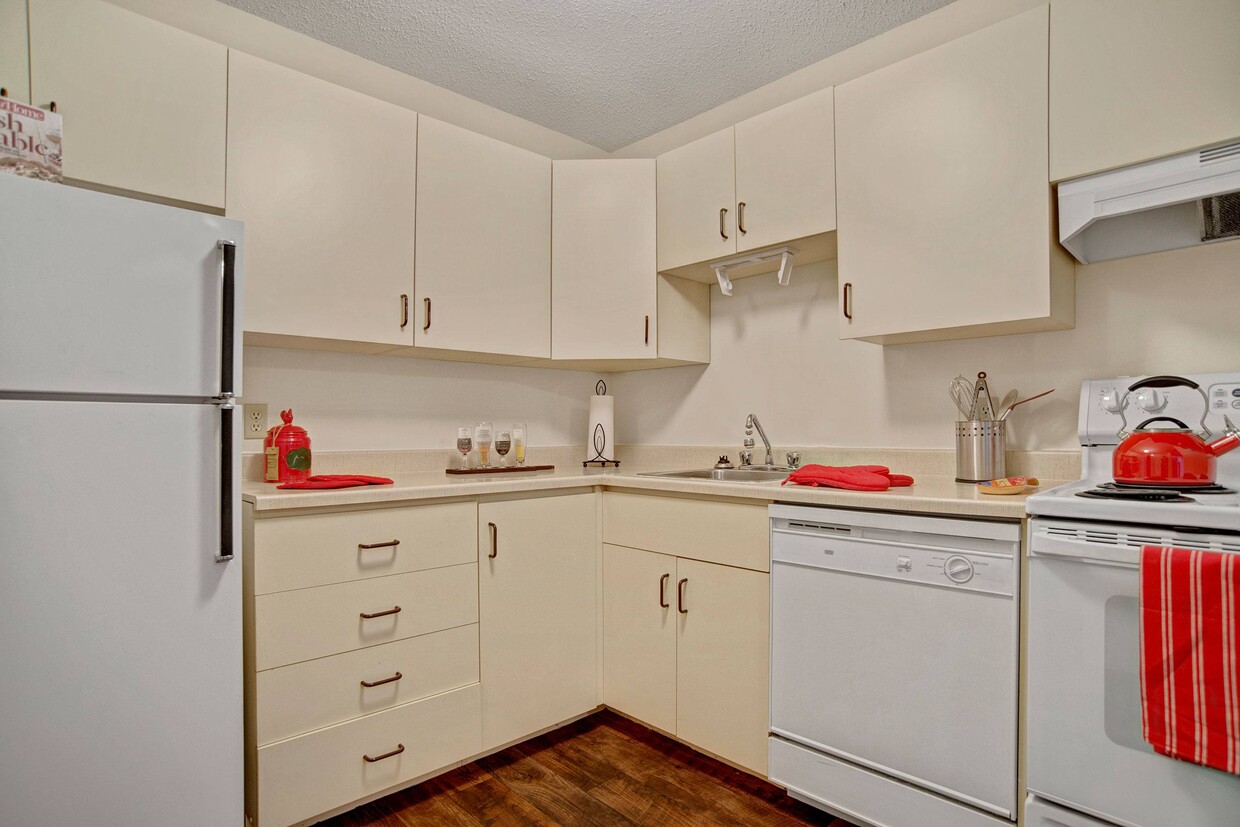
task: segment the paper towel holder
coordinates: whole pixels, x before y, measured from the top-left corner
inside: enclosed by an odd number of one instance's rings
[[[582,462],[583,467],[606,467],[611,466],[619,468],[620,464],[619,460],[609,460],[604,458],[603,452],[606,448],[610,437],[602,426],[602,423],[598,423],[591,438],[596,457]],[[595,390],[596,395],[601,396],[606,395],[607,387],[606,382],[601,379],[596,383]]]

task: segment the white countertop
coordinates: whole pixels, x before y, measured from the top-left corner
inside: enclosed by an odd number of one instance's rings
[[[461,476],[433,473],[390,475],[395,484],[324,490],[279,490],[275,484],[250,481],[243,483],[243,500],[253,504],[256,512],[272,512],[308,508],[323,508],[458,497],[467,497],[597,486],[609,488],[769,502],[776,501],[851,508],[1020,520],[1025,514],[1025,495],[981,495],[975,485],[960,483],[946,476],[918,476],[913,486],[891,489],[885,492],[865,492],[765,483],[712,481],[640,476],[642,472],[677,470],[670,468],[648,467],[584,469],[577,465],[560,467],[553,471]],[[1047,480],[1038,491],[1058,483]]]

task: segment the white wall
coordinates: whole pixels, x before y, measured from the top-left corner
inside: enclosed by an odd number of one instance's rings
[[[1077,271],[1077,326],[1074,330],[888,347],[838,339],[835,261],[795,269],[790,288],[780,288],[771,274],[736,282],[733,298],[712,294],[712,363],[706,367],[678,368],[622,375],[614,379],[618,442],[646,444],[740,445],[746,413],[756,412],[775,445],[811,445],[952,448],[955,410],[946,393],[953,376],[987,370],[996,401],[1010,387],[1029,395],[1055,386],[1057,393],[1013,412],[1010,447],[1028,449],[1075,449],[1079,383],[1086,378],[1148,373],[1240,371],[1240,241],[1079,267]]]
[[[575,371],[507,367],[398,357],[246,347],[244,351],[244,401],[268,403],[270,424],[278,423],[280,409],[292,407],[296,423],[307,429],[316,450],[403,450],[454,447],[456,427],[487,419],[497,426],[525,421],[529,426],[531,446],[585,445],[589,397],[599,376]],[[245,452],[261,451],[260,441],[246,441]]]

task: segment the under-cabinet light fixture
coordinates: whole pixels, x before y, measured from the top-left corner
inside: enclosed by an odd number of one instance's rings
[[[782,286],[789,286],[793,267],[793,260],[797,253],[797,249],[789,246],[783,246],[754,252],[715,262],[711,266],[714,271],[723,295],[732,296],[732,283],[728,272],[738,268],[751,266],[778,260],[780,262],[777,274],[777,281]]]

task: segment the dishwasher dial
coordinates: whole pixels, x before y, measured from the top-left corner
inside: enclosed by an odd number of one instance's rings
[[[973,578],[975,571],[972,562],[963,556],[953,555],[946,560],[943,567],[944,574],[950,580],[959,584],[967,583]]]

